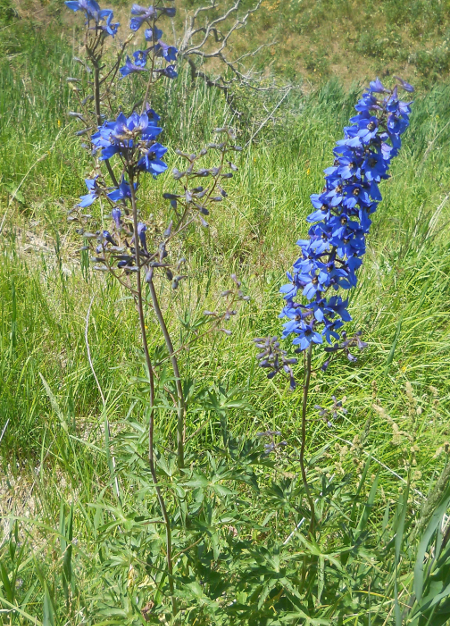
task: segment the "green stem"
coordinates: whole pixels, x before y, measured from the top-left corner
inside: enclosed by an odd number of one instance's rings
[[[183,391],[178,363],[174,348],[161,310],[159,304],[153,281],[149,280],[149,287],[155,313],[161,328],[169,354],[176,382],[178,406],[177,411],[177,448],[178,466],[180,469],[184,467],[184,430],[186,410],[185,400]]]
[[[156,472],[154,453],[154,406],[155,402],[154,373],[149,353],[143,305],[140,263],[139,240],[137,235],[138,229],[138,222],[136,198],[134,187],[134,182],[133,171],[130,167],[129,174],[133,220],[135,239],[135,261],[137,269],[136,275],[137,287],[136,301],[139,317],[140,328],[145,358],[149,376],[150,388],[150,408],[149,431],[149,448],[148,453],[150,469],[158,500],[165,523],[166,535],[166,555],[169,583],[169,588],[172,600],[172,610],[174,618],[178,611],[174,592],[172,552],[172,546],[171,525],[164,499],[159,484]]]
[[[100,102],[100,70],[97,59],[92,61],[94,68],[94,94],[95,112],[97,120],[97,125],[100,126],[102,125],[101,109]],[[118,187],[119,185],[113,170],[108,160],[106,160],[105,163],[112,182],[115,187]]]
[[[305,463],[306,435],[306,428],[307,404],[311,375],[312,345],[311,343],[306,353],[305,374],[303,389],[302,412],[302,432],[300,456],[300,464],[303,483],[311,512],[310,533],[312,537],[314,536],[315,526],[315,509],[313,497],[312,498],[306,474]]]

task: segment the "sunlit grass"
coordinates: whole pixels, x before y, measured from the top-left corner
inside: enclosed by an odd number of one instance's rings
[[[87,160],[80,159],[74,124],[65,115],[71,102],[63,76],[73,72],[71,54],[56,38],[53,49],[38,49],[41,64],[26,61],[3,64],[0,76],[0,112],[2,119],[0,150],[0,221],[6,216],[0,243],[0,433],[8,421],[1,444],[0,512],[22,518],[21,535],[31,556],[20,565],[20,577],[26,581],[13,595],[24,613],[41,618],[44,593],[55,599],[61,557],[59,515],[68,516],[64,503],[73,502],[79,551],[76,558],[80,586],[89,598],[102,589],[91,560],[103,515],[89,503],[114,500],[103,436],[105,413],[112,424],[113,446],[132,419],[142,423],[147,391],[133,380],[143,372],[135,308],[115,283],[80,269],[77,235],[66,221],[66,213],[82,192]],[[355,364],[336,360],[325,374],[314,374],[310,417],[317,417],[312,405],[329,406],[332,394],[345,399],[347,414],[330,428],[319,419],[309,422],[308,455],[319,454],[312,470],[314,476],[359,475],[368,456],[373,455],[373,471],[380,466],[382,490],[376,505],[397,500],[412,460],[412,517],[448,458],[450,381],[447,375],[450,364],[450,262],[447,226],[450,215],[447,111],[450,87],[444,82],[428,93],[418,95],[403,151],[394,164],[391,179],[380,186],[384,198],[377,211],[357,291],[351,296],[352,330],[362,330],[369,347]],[[300,388],[292,395],[283,379],[269,382],[255,364],[252,338],[281,332],[279,287],[296,256],[296,240],[306,233],[309,195],[323,186],[323,168],[331,164],[332,148],[350,114],[357,95],[333,81],[309,96],[292,95],[277,126],[265,128],[238,158],[239,172],[227,188],[230,197],[211,216],[209,231],[190,232],[182,243],[190,276],[174,295],[162,284],[167,319],[176,337],[184,330],[180,320],[187,309],[193,319],[214,304],[234,272],[251,298],[232,325],[233,335],[202,339],[181,357],[181,366],[197,391],[238,387],[249,405],[246,410],[229,410],[229,424],[236,435],[279,428],[292,451],[299,443]],[[219,95],[207,89],[195,91],[182,79],[165,107],[169,166],[176,165],[175,147],[192,149],[200,141],[210,141],[214,127],[233,120]],[[188,436],[200,429],[188,444],[200,453],[214,444],[221,431],[216,419],[193,400],[188,413]],[[169,218],[159,192],[173,189],[170,174],[141,188],[145,215],[154,214],[163,226]],[[86,355],[85,334],[87,308],[95,292],[88,334],[95,370],[108,402],[104,410]],[[160,413],[162,429],[170,444],[175,418],[170,408]],[[153,319],[148,317],[152,352],[163,343]],[[126,504],[132,507],[134,492],[125,473],[122,481]],[[244,146],[252,132],[242,126],[238,129]],[[93,209],[99,227],[105,217],[98,206]],[[411,452],[410,432],[417,427],[419,435]],[[0,533],[0,543],[10,530],[8,520]],[[23,619],[14,613],[11,624]]]

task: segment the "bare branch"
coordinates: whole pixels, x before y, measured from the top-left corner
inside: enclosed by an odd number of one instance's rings
[[[211,0],[211,4],[198,7],[189,20],[185,21],[185,32],[178,46],[180,59],[186,60],[189,64],[192,80],[200,79],[204,81],[207,86],[219,89],[223,94],[232,112],[238,116],[243,115],[236,108],[232,91],[233,86],[239,85],[259,91],[268,91],[274,88],[269,86],[261,86],[262,72],[256,72],[253,67],[249,68],[245,66],[245,61],[254,58],[262,49],[272,46],[275,42],[265,43],[252,50],[248,51],[233,59],[229,53],[232,38],[235,33],[247,25],[249,17],[261,7],[261,0],[255,0],[255,5],[240,16],[238,12],[242,5],[242,0],[234,0],[233,4],[227,8],[223,7],[222,13],[213,19],[209,18],[208,11],[217,10],[219,6],[218,0]],[[208,71],[208,62],[216,58],[225,69],[220,73]],[[206,14],[206,23],[201,26],[196,26],[201,14]],[[222,32],[217,27],[228,20],[227,29]],[[213,42],[219,44],[211,50]],[[196,63],[195,58],[200,59]]]

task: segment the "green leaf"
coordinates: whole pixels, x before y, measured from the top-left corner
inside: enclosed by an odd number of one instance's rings
[[[45,584],[44,587],[43,615],[43,626],[55,626],[54,611],[53,605],[47,584]]]
[[[218,484],[214,484],[213,483],[212,488],[219,496],[223,497],[231,495],[233,495],[234,492],[227,487]]]
[[[209,481],[203,473],[199,472],[195,472],[190,480],[185,483],[184,482],[184,486],[195,488],[204,489],[209,486]]]
[[[408,504],[409,484],[403,495],[403,499],[400,505],[399,501],[399,509],[401,506],[401,511],[395,537],[395,553],[394,584],[394,613],[396,626],[402,626],[402,620],[398,596],[398,567],[400,559],[400,553],[403,540],[404,528]]]
[[[52,408],[55,413],[59,419],[62,426],[65,432],[68,433],[68,426],[63,413],[60,408],[56,398],[46,380],[43,375],[39,371],[39,376],[40,376],[48,397],[49,397]]]
[[[371,510],[372,510],[376,495],[378,485],[379,477],[379,472],[378,472],[374,481],[371,488],[367,502],[364,505],[364,509],[357,527],[357,531],[361,534],[364,530],[367,524]]]
[[[6,599],[10,602],[14,602],[14,591],[12,587],[10,582],[8,573],[4,564],[0,560],[0,575],[3,586],[4,591],[6,595]]]
[[[419,603],[421,599],[423,590],[424,570],[424,561],[429,542],[441,522],[442,518],[448,507],[450,500],[450,485],[445,492],[438,506],[433,514],[427,527],[420,541],[417,553],[417,557],[414,572],[414,592]]]

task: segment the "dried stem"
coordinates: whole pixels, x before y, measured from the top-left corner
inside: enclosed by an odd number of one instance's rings
[[[247,25],[250,16],[260,8],[261,0],[257,0],[254,6],[246,11],[239,17],[238,13],[242,4],[242,0],[236,0],[232,6],[225,8],[221,14],[212,19],[206,16],[204,26],[197,26],[197,21],[201,13],[217,10],[219,5],[215,0],[211,0],[211,4],[198,7],[190,19],[185,22],[184,33],[179,45],[179,58],[184,59],[189,63],[192,80],[199,78],[209,87],[215,87],[223,93],[226,101],[233,113],[239,117],[243,114],[234,107],[234,97],[231,89],[232,85],[237,84],[263,91],[267,89],[255,83],[256,76],[254,70],[244,68],[243,60],[254,56],[263,48],[273,44],[274,42],[264,44],[253,50],[233,60],[229,58],[228,54],[231,49],[230,41],[234,33]],[[218,59],[219,63],[225,69],[222,73],[213,77],[199,67],[209,59]],[[227,25],[224,34],[217,28],[233,18],[233,23]],[[218,45],[211,51],[209,45],[213,41]],[[201,61],[199,66],[195,60],[196,56]]]

